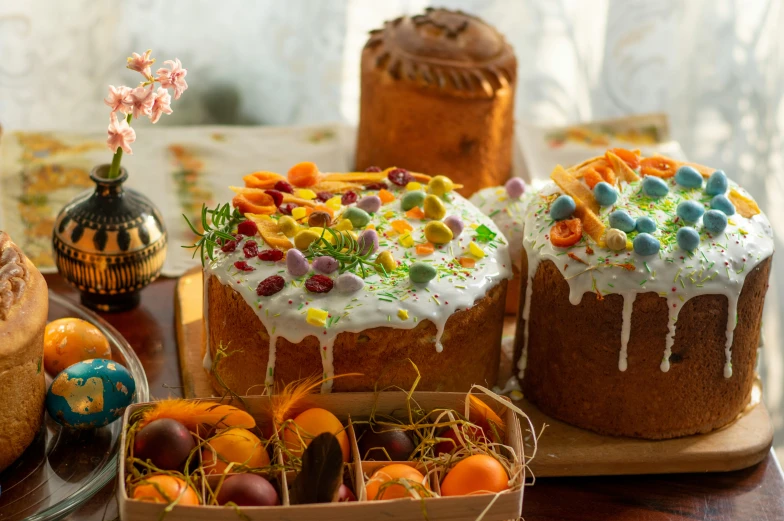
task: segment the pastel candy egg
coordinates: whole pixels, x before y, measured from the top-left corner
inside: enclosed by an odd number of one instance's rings
[[[364,282],[362,278],[352,273],[347,272],[338,276],[335,282],[335,288],[339,293],[348,294],[358,291],[363,288]]]
[[[370,217],[368,213],[364,210],[355,206],[350,206],[352,207],[347,208],[342,215],[342,218],[349,220],[354,228],[362,228],[366,226],[370,221]]]
[[[702,176],[695,168],[685,165],[678,169],[675,175],[675,180],[677,184],[687,188],[701,188],[703,180]]]
[[[313,262],[313,268],[318,271],[324,273],[328,274],[333,272],[338,269],[339,265],[337,260],[330,256],[322,256],[316,258]]]
[[[415,283],[427,283],[436,277],[437,271],[435,267],[432,264],[423,262],[415,262],[410,266],[409,273],[410,280]]]
[[[289,249],[286,254],[286,263],[288,272],[293,276],[297,277],[305,275],[309,271],[310,267],[308,261],[300,251],[296,249]]]
[[[374,213],[378,211],[382,204],[380,197],[373,195],[362,197],[356,204],[356,207],[370,213]],[[344,217],[349,218],[344,215]]]
[[[627,238],[626,233],[621,230],[613,228],[607,230],[605,237],[605,243],[608,248],[612,250],[617,251],[624,250],[626,247]]]
[[[636,219],[635,226],[636,231],[646,233],[652,233],[656,231],[657,227],[656,222],[651,218],[647,216],[642,216]]]
[[[80,362],[70,366],[57,375],[48,389],[46,397],[46,408],[52,418],[60,424],[76,429],[89,429],[107,425],[122,417],[125,408],[135,399],[135,382],[130,373],[120,364],[111,360],[101,359],[94,359]]]
[[[706,184],[705,191],[707,195],[721,195],[727,192],[729,182],[726,175],[722,170],[716,170],[709,178]]]
[[[464,224],[462,220],[459,216],[455,215],[450,215],[443,220],[443,222],[452,232],[454,238],[459,237],[464,229]]]
[[[402,196],[401,201],[401,206],[402,210],[407,211],[422,205],[425,199],[426,195],[423,191],[418,190],[414,190],[406,193]]]
[[[616,210],[609,214],[609,223],[611,228],[615,228],[628,233],[634,230],[636,222],[626,211],[620,210]]]
[[[718,210],[729,216],[735,215],[735,208],[733,204],[726,196],[722,195],[716,195],[711,201],[710,205],[712,209]]]
[[[602,206],[612,206],[617,200],[618,194],[614,187],[607,182],[601,181],[595,185],[593,191],[596,201]]]
[[[508,197],[515,199],[520,198],[524,194],[525,190],[525,184],[520,178],[514,177],[505,183],[505,187]]]
[[[365,255],[374,253],[378,249],[379,241],[378,233],[372,229],[362,231],[357,240],[360,254]]]
[[[686,222],[693,223],[697,222],[704,213],[704,207],[698,202],[691,200],[686,200],[679,203],[676,209],[676,214]]]
[[[690,227],[682,227],[677,231],[676,238],[677,242],[680,248],[689,251],[695,250],[699,246],[700,240],[699,233],[694,229]]]
[[[321,232],[314,229],[304,229],[297,232],[294,238],[294,243],[295,247],[299,250],[306,250],[310,245],[321,237]]]
[[[44,337],[44,357],[43,362],[45,370],[51,375],[55,375],[71,365],[84,360],[97,358],[112,359],[111,350],[108,341],[101,331],[94,325],[84,320],[76,318],[61,318],[46,325]]]
[[[397,262],[389,251],[382,251],[376,258],[376,262],[382,266],[387,273],[389,273],[396,269],[398,264]]]
[[[643,178],[642,185],[642,189],[645,194],[651,197],[658,198],[665,196],[669,192],[669,188],[665,181],[655,176],[649,175]]]
[[[727,215],[721,211],[712,209],[706,212],[703,217],[703,225],[705,229],[713,234],[719,234],[727,227],[728,223]]]
[[[451,179],[442,175],[438,175],[433,177],[428,184],[428,189],[430,193],[435,195],[440,196],[452,191],[454,188],[454,184]]]
[[[570,217],[576,209],[576,205],[574,199],[568,195],[561,195],[550,205],[550,215],[553,220],[562,220]]]
[[[289,238],[294,237],[299,227],[298,223],[291,217],[284,215],[279,218],[278,223],[279,231]]]
[[[638,255],[647,256],[655,255],[660,250],[660,242],[653,236],[647,233],[639,233],[633,241],[633,249]]]
[[[431,194],[425,197],[423,205],[424,213],[426,218],[438,220],[442,219],[446,213],[446,209],[443,203],[439,197]]]
[[[452,230],[440,221],[432,221],[427,223],[424,229],[425,236],[431,243],[439,245],[449,243],[453,238]]]

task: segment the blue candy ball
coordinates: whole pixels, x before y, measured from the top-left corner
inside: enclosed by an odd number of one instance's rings
[[[596,184],[593,190],[594,196],[597,202],[602,206],[612,206],[617,200],[618,194],[613,186],[606,182],[603,181]]]
[[[622,210],[616,210],[609,214],[609,221],[610,227],[618,229],[628,233],[635,229],[635,220],[626,212]]]
[[[643,216],[636,219],[635,228],[638,232],[645,233],[653,233],[657,228],[656,222],[652,218],[645,216]]]
[[[659,198],[665,196],[670,191],[665,181],[655,176],[648,175],[643,178],[642,185],[643,192],[650,197]]]
[[[728,186],[728,180],[726,174],[720,170],[716,170],[709,178],[706,184],[705,191],[707,195],[718,195],[726,193]]]
[[[728,226],[728,218],[721,210],[708,210],[703,217],[703,225],[705,229],[713,234],[719,234]]]
[[[681,227],[676,234],[676,239],[679,246],[681,248],[688,251],[693,251],[699,246],[700,240],[699,233],[694,229],[690,227]]]
[[[704,213],[704,207],[698,202],[691,200],[687,200],[682,202],[677,206],[676,213],[680,218],[687,222],[692,223],[697,222]]]
[[[697,170],[690,166],[682,166],[676,171],[675,178],[676,183],[684,187],[691,188],[701,188],[703,180],[702,175]]]
[[[729,216],[735,215],[735,208],[733,204],[726,196],[722,195],[716,195],[711,201],[710,205],[712,209],[718,210]]]
[[[660,242],[653,236],[647,233],[640,233],[633,239],[633,249],[638,255],[645,256],[649,256],[657,254],[660,248]]]
[[[574,199],[568,195],[561,195],[551,204],[550,213],[551,218],[555,220],[562,220],[570,217],[576,209],[576,205]]]

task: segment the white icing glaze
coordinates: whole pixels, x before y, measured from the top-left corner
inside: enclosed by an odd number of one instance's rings
[[[522,263],[523,229],[526,207],[536,194],[530,186],[526,186],[526,190],[520,198],[510,198],[504,186],[484,188],[471,196],[470,201],[492,219],[498,228],[505,236],[509,245],[509,251],[513,264],[519,272]]]
[[[627,292],[622,294],[624,301],[623,305],[622,318],[621,349],[619,357],[619,370],[623,372],[627,370],[627,349],[631,328],[631,320],[634,302],[637,294],[633,292]]]

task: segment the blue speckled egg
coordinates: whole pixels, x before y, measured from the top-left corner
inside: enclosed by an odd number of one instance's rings
[[[676,234],[676,238],[679,248],[689,251],[694,251],[699,246],[700,240],[699,233],[694,229],[690,227],[681,227]]]
[[[635,229],[635,219],[631,217],[628,213],[622,210],[616,210],[609,214],[609,223],[611,228],[615,228],[628,233]]]
[[[635,226],[636,231],[643,233],[652,233],[656,231],[657,225],[655,221],[651,218],[647,216],[642,216],[636,219]]]
[[[665,196],[669,192],[669,188],[666,182],[655,176],[648,175],[643,178],[642,185],[642,189],[645,194],[651,197],[658,198]]]
[[[48,389],[46,400],[46,407],[51,417],[60,424],[76,429],[87,429],[104,426],[122,417],[125,409],[135,398],[135,381],[126,368],[114,361],[103,359],[92,359],[83,361],[70,366],[57,375]]]
[[[692,200],[686,200],[679,203],[676,209],[676,214],[683,220],[690,223],[695,223],[703,216],[705,210],[702,204]]]
[[[703,217],[703,225],[706,230],[713,234],[718,234],[724,231],[728,224],[728,219],[726,215],[719,210],[713,210],[713,209],[706,212]]]
[[[735,214],[735,208],[732,202],[726,196],[722,195],[716,195],[711,201],[710,205],[712,209],[720,210],[728,216],[731,216]]]
[[[613,186],[606,182],[602,181],[595,185],[593,191],[596,201],[602,206],[610,206],[614,204],[618,198],[618,194]]]
[[[660,241],[648,233],[640,233],[633,239],[633,249],[638,255],[645,256],[649,256],[657,254],[660,248]]]
[[[702,176],[695,168],[685,165],[678,169],[675,175],[675,181],[680,185],[687,188],[701,188],[703,180]]]
[[[706,184],[705,193],[709,195],[721,195],[727,192],[728,186],[728,180],[726,174],[720,170],[716,170],[709,178]]]
[[[576,204],[573,198],[568,195],[561,195],[551,204],[550,213],[551,218],[555,220],[561,220],[569,218],[572,215],[576,208]]]

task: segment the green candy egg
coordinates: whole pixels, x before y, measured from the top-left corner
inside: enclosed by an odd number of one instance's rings
[[[350,221],[355,229],[360,229],[365,227],[370,221],[370,215],[365,211],[359,208],[353,206],[346,209],[342,215],[342,218]]]
[[[415,283],[427,283],[435,278],[437,273],[436,268],[429,263],[421,262],[415,262],[410,266],[409,273],[410,280]]]
[[[417,190],[407,192],[402,196],[401,201],[401,206],[402,210],[407,211],[422,205],[425,199],[426,195],[423,191]]]

